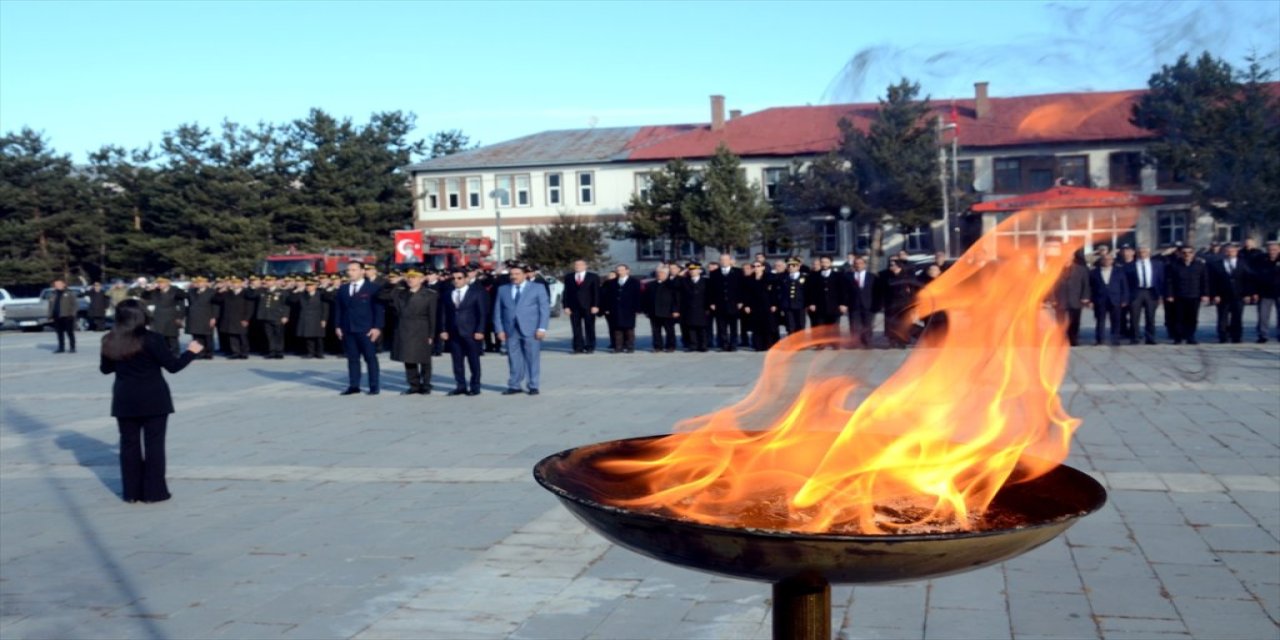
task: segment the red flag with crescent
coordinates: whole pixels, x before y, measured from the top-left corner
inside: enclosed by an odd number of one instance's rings
[[[395,264],[412,263],[423,263],[423,239],[421,230],[411,230],[409,231],[396,231],[394,236],[395,244],[394,259]]]

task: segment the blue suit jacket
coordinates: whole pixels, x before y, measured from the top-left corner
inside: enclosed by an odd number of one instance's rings
[[[450,289],[442,293],[442,318],[443,322],[440,330],[449,333],[451,338],[458,335],[469,335],[485,332],[488,316],[488,295],[480,284],[474,283],[468,286],[460,305],[455,305],[453,301],[455,290]]]
[[[365,333],[374,328],[381,330],[384,325],[385,306],[378,298],[380,287],[376,282],[366,281],[361,286],[359,291],[354,298],[350,295],[350,283],[345,283],[338,289],[334,309],[334,316],[335,327],[347,334]]]
[[[1162,296],[1165,288],[1164,271],[1164,261],[1152,258],[1150,262],[1151,269],[1148,275],[1149,280],[1148,284],[1156,297]],[[1137,261],[1126,264],[1125,271],[1129,291],[1131,299],[1137,296],[1139,282],[1138,280]]]
[[[1109,283],[1103,283],[1102,273],[1100,267],[1094,267],[1090,273],[1090,288],[1093,302],[1096,305],[1108,302],[1116,306],[1129,303],[1131,299],[1126,275],[1123,269],[1113,267]]]
[[[537,282],[525,281],[519,301],[512,301],[514,285],[508,284],[499,288],[494,312],[494,326],[506,334],[527,337],[535,337],[536,331],[540,329],[545,331],[549,323],[549,300],[545,286]]]

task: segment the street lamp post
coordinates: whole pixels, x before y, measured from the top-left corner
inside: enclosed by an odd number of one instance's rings
[[[852,211],[850,207],[846,205],[841,207],[839,211],[840,219],[840,233],[841,255],[846,256],[851,252],[853,246],[849,221]]]
[[[948,257],[952,257],[951,244],[951,223],[950,206],[951,190],[954,185],[954,175],[950,181],[948,177],[948,162],[946,146],[943,142],[943,133],[949,130],[955,130],[958,126],[954,123],[945,123],[940,113],[937,117],[937,131],[939,146],[939,177],[941,189],[944,227],[944,251]],[[953,149],[953,162],[955,159],[956,141],[953,135],[952,145]]]
[[[489,193],[495,204],[495,224],[496,228],[495,249],[495,260],[497,265],[501,265],[503,261],[502,244],[503,246],[501,219],[500,206],[502,201],[508,194],[507,190],[500,188],[496,188]]]

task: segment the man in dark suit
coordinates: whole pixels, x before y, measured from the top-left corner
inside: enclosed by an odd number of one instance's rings
[[[674,352],[676,343],[674,331],[675,323],[680,317],[680,289],[675,280],[671,278],[670,267],[661,264],[656,271],[656,280],[650,283],[645,293],[644,309],[650,320],[653,352]]]
[[[1084,259],[1083,250],[1077,250],[1070,264],[1064,267],[1054,291],[1054,302],[1055,316],[1058,322],[1066,326],[1066,334],[1071,346],[1078,346],[1081,314],[1084,306],[1091,303],[1091,297],[1089,271]]]
[[[845,288],[838,273],[832,267],[831,257],[820,258],[818,271],[808,274],[805,294],[812,320],[812,325],[815,329],[822,326],[838,325],[841,314],[845,311],[843,295]],[[825,348],[826,345],[820,345],[816,348]]]
[[[611,342],[615,345],[614,352],[633,353],[635,344],[635,331],[637,316],[641,309],[641,287],[638,279],[630,277],[629,265],[621,264],[615,268],[616,278],[609,289],[610,295],[601,302],[613,331]]]
[[[573,353],[593,353],[596,346],[595,319],[600,310],[600,280],[596,274],[587,271],[587,261],[578,259],[574,263],[573,272],[564,276],[563,309],[570,320],[572,331],[572,345]]]
[[[179,353],[179,335],[185,320],[186,298],[185,292],[172,286],[170,278],[162,277],[156,278],[154,288],[149,288],[142,293],[142,298],[147,304],[151,322],[150,329],[164,336],[169,347],[176,357]]]
[[[781,276],[782,280],[776,288],[777,296],[776,304],[780,311],[783,326],[785,326],[788,336],[805,329],[806,325],[806,306],[805,298],[806,276],[801,270],[803,263],[798,257],[791,257],[786,264],[786,272]]]
[[[1171,263],[1167,269],[1165,297],[1168,304],[1166,308],[1170,316],[1169,330],[1174,344],[1180,344],[1185,341],[1189,344],[1198,344],[1196,333],[1200,305],[1208,303],[1210,292],[1207,267],[1204,261],[1196,256],[1196,250],[1190,246],[1182,246],[1179,251],[1179,259]]]
[[[1240,343],[1242,339],[1243,327],[1242,315],[1246,302],[1256,302],[1257,297],[1254,287],[1253,271],[1248,263],[1240,255],[1240,247],[1233,242],[1223,249],[1222,259],[1213,262],[1208,265],[1211,298],[1217,309],[1217,332],[1220,343]]]
[[[80,295],[89,299],[88,315],[89,321],[89,331],[104,331],[107,312],[111,307],[111,301],[107,294],[102,288],[101,282],[95,281],[90,289],[86,290]]]
[[[1137,252],[1135,260],[1125,265],[1125,272],[1130,295],[1129,309],[1131,318],[1130,327],[1131,344],[1138,344],[1139,318],[1144,320],[1143,338],[1146,344],[1151,345],[1155,344],[1155,314],[1164,286],[1164,261],[1152,259],[1150,247],[1140,247]]]
[[[711,273],[708,279],[710,308],[715,317],[718,346],[721,351],[736,351],[739,343],[739,330],[738,319],[743,306],[743,272],[735,267],[733,258],[730,254],[724,253],[719,256],[719,268]]]
[[[215,292],[209,286],[208,279],[202,276],[196,276],[192,281],[192,286],[186,291],[187,301],[185,329],[194,341],[198,342],[205,348],[197,359],[212,359],[213,354],[212,333],[216,327],[217,309],[214,303]]]
[[[249,322],[254,307],[252,302],[245,298],[244,280],[236,275],[227,279],[226,288],[215,294],[214,303],[218,310],[218,318],[217,327],[221,335],[220,341],[224,344],[224,349],[229,359],[247,359]]]
[[[1113,346],[1118,345],[1122,334],[1120,318],[1127,309],[1131,295],[1128,288],[1128,280],[1122,267],[1117,266],[1113,255],[1109,253],[1101,255],[1098,265],[1090,271],[1090,287],[1095,316],[1095,344],[1102,345],[1108,322],[1111,326],[1108,341]]]
[[[682,325],[689,336],[686,351],[707,352],[709,347],[708,326],[710,320],[708,310],[709,300],[708,279],[703,277],[701,265],[691,261],[686,267],[687,275],[680,296],[680,312]]]
[[[869,271],[866,259],[862,257],[855,257],[852,263],[852,271],[845,275],[845,299],[851,333],[856,347],[867,349],[871,348],[874,319],[879,307],[877,275]]]
[[[362,357],[368,370],[369,395],[379,394],[380,374],[376,344],[380,337],[385,318],[384,306],[379,298],[379,284],[366,278],[366,268],[363,263],[352,261],[346,267],[348,282],[339,287],[335,297],[334,316],[336,335],[342,342],[348,363],[349,385],[340,395],[351,395],[360,393],[361,365]]]
[[[440,338],[446,341],[451,354],[456,387],[446,395],[452,396],[465,395],[474,396],[480,394],[481,375],[480,358],[489,318],[489,295],[480,284],[471,282],[465,270],[454,270],[451,277],[454,288],[442,299],[443,313],[443,323]],[[466,374],[467,366],[471,372],[469,386]]]

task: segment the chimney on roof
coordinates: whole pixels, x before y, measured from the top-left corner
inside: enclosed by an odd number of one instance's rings
[[[742,115],[742,111],[738,109],[734,109],[729,111],[729,119],[732,120],[736,119]]]
[[[984,119],[988,117],[990,113],[990,104],[988,94],[988,82],[984,81],[975,83],[975,119]]]
[[[719,131],[724,127],[725,119],[725,98],[721,95],[711,95],[711,131]]]

